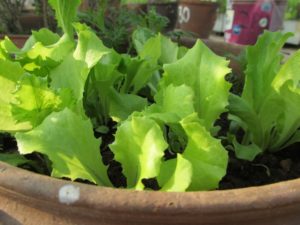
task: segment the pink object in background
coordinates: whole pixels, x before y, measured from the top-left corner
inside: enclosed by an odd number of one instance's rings
[[[286,0],[244,0],[229,0],[227,4],[227,18],[225,32],[225,41],[231,43],[235,43],[245,45],[251,45],[255,43],[259,35],[266,29],[273,31],[278,30],[282,28],[283,18],[286,2]]]

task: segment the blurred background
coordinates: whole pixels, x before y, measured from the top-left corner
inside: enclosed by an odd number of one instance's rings
[[[130,44],[131,34],[134,29],[138,27],[143,27],[155,32],[161,32],[172,37],[174,39],[178,39],[183,37],[190,38],[214,39],[232,44],[245,45],[251,45],[255,43],[259,35],[265,30],[291,32],[295,34],[287,43],[298,48],[300,44],[300,0],[178,0],[83,0],[80,10],[78,15],[81,21],[86,23],[93,28],[98,35],[103,39],[106,45],[121,50],[126,44],[126,49]],[[46,27],[57,32],[53,12],[49,6],[47,0],[0,0],[0,38],[8,35],[14,40],[17,45],[22,46],[23,42],[33,30]]]

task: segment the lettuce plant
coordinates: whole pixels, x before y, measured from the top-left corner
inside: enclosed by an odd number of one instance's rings
[[[8,132],[16,137],[19,154],[26,155],[36,152],[46,155],[51,162],[52,176],[68,178],[72,180],[81,179],[103,186],[114,186],[107,172],[109,167],[100,153],[104,147],[114,153],[114,160],[121,164],[126,181],[126,188],[140,190],[148,188],[145,181],[155,179],[160,189],[166,191],[190,191],[215,189],[226,172],[228,158],[227,153],[220,141],[213,136],[216,132],[215,122],[227,108],[230,84],[225,81],[225,75],[229,73],[228,61],[214,54],[199,40],[191,50],[179,46],[160,34],[144,39],[142,33],[135,33],[135,43],[138,55],[134,57],[124,54],[120,54],[105,46],[89,27],[84,24],[76,23],[76,11],[81,0],[49,0],[56,13],[56,18],[63,33],[62,37],[46,29],[34,32],[22,49],[18,49],[8,38],[0,42],[0,132]]]
[[[266,151],[274,152],[282,149],[300,140],[299,130],[300,124],[300,111],[299,68],[300,52],[298,51],[282,65],[283,55],[279,52],[290,34],[286,34],[266,32],[259,39],[256,45],[247,48],[246,53],[246,60],[247,64],[245,74],[245,84],[241,96],[231,94],[229,100],[229,110],[230,116],[233,122],[232,127],[243,129],[244,134],[239,143],[234,137],[233,144],[237,157],[248,160],[253,160],[257,155]]]

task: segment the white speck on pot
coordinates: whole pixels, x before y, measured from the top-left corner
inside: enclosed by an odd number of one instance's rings
[[[61,187],[58,194],[59,202],[65,204],[69,205],[70,204],[74,203],[79,200],[80,196],[80,188],[70,184],[69,184]]]

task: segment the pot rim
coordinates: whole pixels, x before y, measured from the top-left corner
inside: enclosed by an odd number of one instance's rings
[[[178,3],[179,5],[183,4],[187,5],[185,4],[196,5],[205,5],[210,6],[216,8],[220,5],[219,4],[218,2],[207,1],[197,0],[179,0]]]
[[[44,175],[38,174],[0,162],[0,194],[11,195],[16,195],[20,198],[32,199],[56,205],[63,203],[59,199],[58,194],[62,187],[70,184],[80,191],[80,199],[71,204],[74,208],[92,208],[103,212],[128,213],[135,214],[139,212],[158,213],[164,213],[165,215],[184,214],[195,215],[200,213],[206,215],[218,213],[224,214],[231,213],[242,213],[250,211],[267,211],[273,208],[287,208],[294,204],[300,204],[300,179],[291,180],[262,186],[227,190],[222,190],[191,192],[168,192],[140,191],[102,187],[54,178]]]

